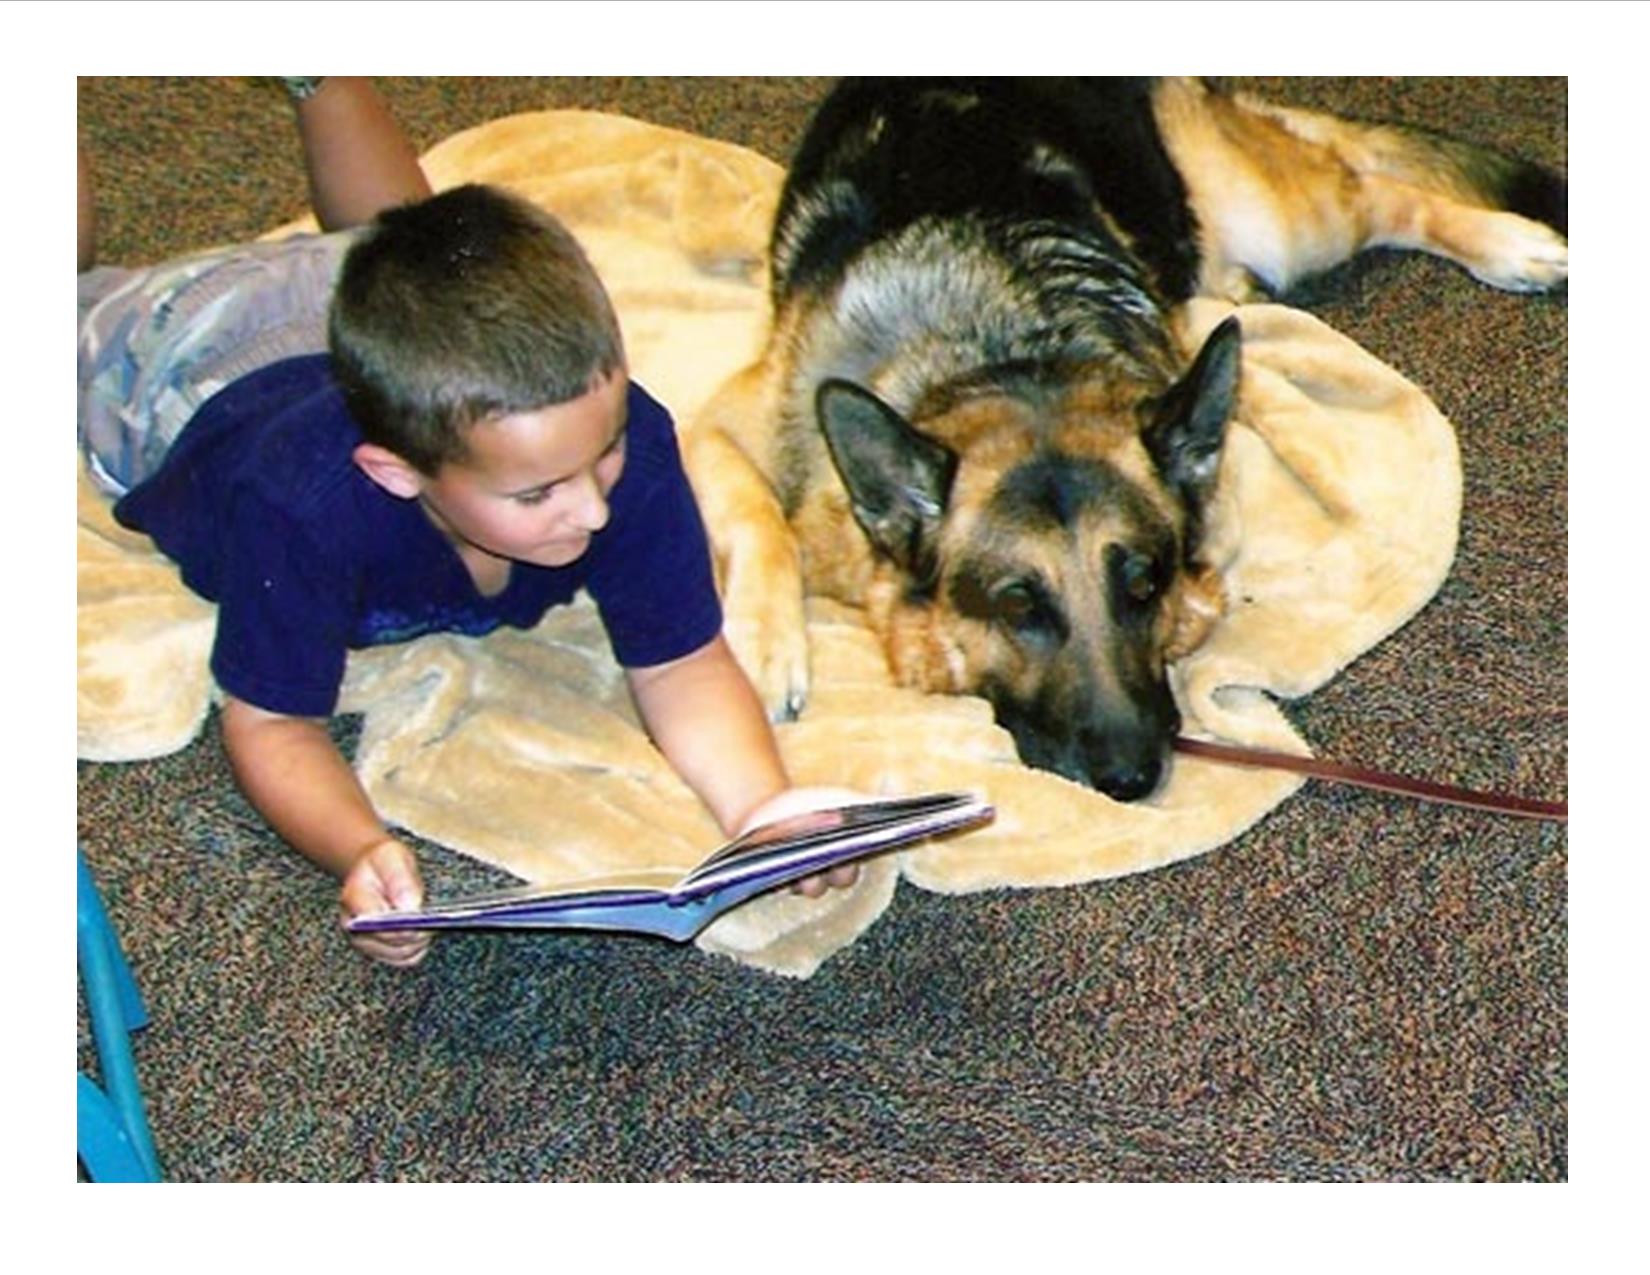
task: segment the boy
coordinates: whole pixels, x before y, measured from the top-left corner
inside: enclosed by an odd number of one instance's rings
[[[423,891],[412,851],[387,832],[327,732],[348,649],[446,630],[481,634],[503,623],[527,628],[582,587],[595,597],[649,735],[728,833],[842,794],[791,790],[760,704],[723,640],[706,544],[666,411],[628,378],[621,338],[607,295],[574,240],[546,213],[499,191],[473,185],[432,197],[406,144],[366,81],[328,78],[297,105],[317,208],[327,229],[379,214],[365,230],[207,255],[147,272],[99,272],[81,281],[81,437],[93,474],[120,497],[114,514],[177,560],[186,583],[220,607],[211,667],[225,698],[221,719],[226,751],[245,794],[285,840],[341,878],[345,914],[417,906]],[[424,958],[428,934],[352,936],[365,955],[402,967]],[[852,867],[806,883],[805,894],[853,881]],[[316,352],[330,298],[326,354]]]

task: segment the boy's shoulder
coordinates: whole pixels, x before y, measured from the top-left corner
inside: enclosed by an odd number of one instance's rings
[[[361,437],[333,373],[329,357],[325,353],[285,360],[245,377],[201,410],[203,418],[215,406],[222,417],[225,432],[238,438],[242,455],[234,465],[238,479],[277,494],[297,512],[326,498],[333,490],[359,476],[351,456]]]
[[[661,428],[674,431],[674,423],[669,410],[638,381],[633,378],[628,381],[627,394],[627,408],[631,416],[631,427],[642,421],[650,428]]]
[[[392,501],[377,499],[351,457],[360,437],[324,354],[284,360],[238,378],[201,406],[156,473],[118,502],[114,516],[125,526],[149,534],[184,570],[186,582],[209,597],[217,597],[224,583],[219,574],[226,542],[239,535],[299,541],[330,556],[358,556],[378,535],[361,538],[362,529],[396,515]]]
[[[669,410],[643,386],[633,379],[628,384],[626,433],[627,445],[626,469],[638,468],[649,473],[659,468],[667,470],[678,470],[681,465],[675,422]]]
[[[158,499],[169,478],[222,494],[232,489],[252,488],[296,513],[322,499],[354,470],[351,455],[360,438],[325,353],[289,358],[254,371],[230,383],[202,405],[175,444],[157,474],[122,503],[135,508],[149,489],[150,499]]]

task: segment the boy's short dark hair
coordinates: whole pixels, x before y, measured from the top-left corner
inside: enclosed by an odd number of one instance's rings
[[[336,374],[363,435],[428,475],[466,455],[465,431],[480,420],[569,402],[624,365],[622,337],[606,291],[577,242],[552,216],[520,198],[493,187],[466,185],[381,214],[345,255],[329,316],[329,343]]]

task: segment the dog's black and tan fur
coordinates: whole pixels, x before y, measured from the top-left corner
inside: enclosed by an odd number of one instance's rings
[[[802,590],[864,605],[900,684],[987,697],[1026,761],[1130,800],[1158,786],[1179,721],[1165,670],[1199,642],[1223,606],[1219,583],[1199,549],[1239,380],[1240,333],[1229,319],[1197,351],[1181,352],[1172,337],[1175,307],[1197,294],[1244,300],[1259,288],[1276,292],[1371,245],[1405,246],[1449,256],[1495,287],[1534,290],[1559,285],[1567,272],[1564,182],[1523,163],[1417,130],[1363,125],[1225,94],[1199,80],[904,80],[844,82],[821,107],[794,163],[777,214],[771,249],[773,328],[764,356],[717,396],[690,442],[689,456],[721,566],[731,640],[775,716],[799,712],[808,693]]]

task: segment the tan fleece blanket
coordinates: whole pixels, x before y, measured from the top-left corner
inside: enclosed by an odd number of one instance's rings
[[[1435,592],[1453,559],[1460,509],[1460,470],[1452,428],[1419,389],[1314,318],[1279,306],[1244,306],[1245,376],[1215,525],[1233,610],[1175,675],[1189,730],[1231,741],[1307,752],[1274,703],[1308,693],[1413,615]],[[395,825],[531,880],[567,881],[637,865],[691,866],[719,841],[715,826],[641,733],[592,607],[584,603],[551,614],[534,632],[502,631],[479,640],[444,635],[352,656],[341,709],[365,714],[356,765],[377,808]],[[768,970],[805,978],[888,907],[899,877],[939,892],[1071,884],[1148,869],[1210,850],[1240,834],[1295,790],[1296,778],[1180,760],[1165,791],[1150,804],[1126,805],[1021,764],[983,700],[925,695],[891,686],[875,640],[850,608],[810,602],[815,696],[802,719],[777,730],[795,779],[886,793],[962,786],[986,792],[1000,810],[993,827],[873,863],[857,887],[812,901],[785,892],[759,899],[719,920],[698,944]],[[762,254],[782,169],[741,148],[620,118],[584,112],[547,112],[502,119],[444,141],[424,158],[436,188],[476,179],[511,186],[561,216],[585,244],[618,305],[635,377],[669,405],[686,428],[720,382],[757,354],[767,316]],[[190,595],[145,539],[120,531],[82,474],[78,512],[79,756],[102,761],[154,757],[188,745],[200,729],[214,691],[207,670],[214,611]],[[1231,308],[1210,302],[1191,309],[1186,340],[1195,342]]]

